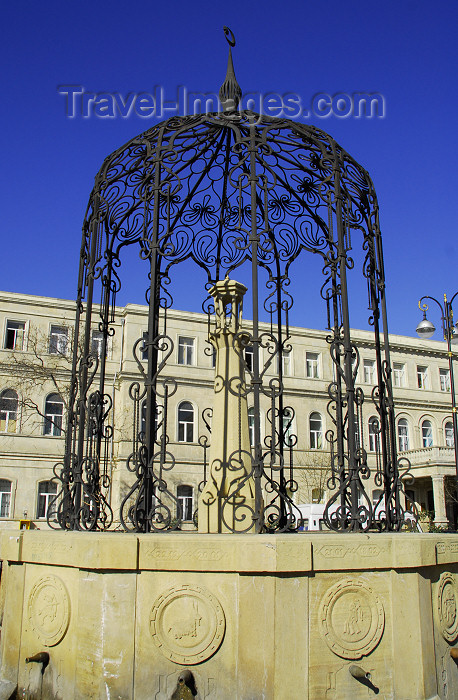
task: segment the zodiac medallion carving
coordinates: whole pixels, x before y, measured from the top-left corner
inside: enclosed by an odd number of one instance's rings
[[[342,658],[357,659],[369,654],[379,642],[383,634],[385,617],[383,605],[380,599],[366,583],[359,579],[346,579],[331,587],[322,598],[319,611],[319,625],[321,634],[331,651]]]
[[[219,648],[223,639],[225,630],[225,617],[223,609],[217,598],[205,588],[201,586],[185,585],[171,588],[164,592],[155,602],[151,610],[150,621],[150,631],[154,641],[163,654],[175,663],[184,664],[196,664],[212,656]]]
[[[58,577],[50,575],[41,578],[36,582],[31,591],[28,602],[28,618],[32,627],[43,644],[49,647],[54,646],[62,640],[68,628],[70,617],[70,599],[65,585]]]

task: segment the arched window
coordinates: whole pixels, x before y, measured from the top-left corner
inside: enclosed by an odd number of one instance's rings
[[[51,394],[46,398],[45,407],[44,435],[49,435],[60,436],[62,432],[63,409],[64,407],[63,401],[59,394]]]
[[[250,446],[253,447],[254,445],[255,440],[254,433],[254,423],[255,419],[254,412],[254,407],[252,407],[248,409],[248,426],[249,434]]]
[[[398,422],[398,443],[399,451],[407,451],[409,448],[409,435],[408,422],[406,418],[401,418]]]
[[[454,447],[455,442],[454,441],[454,434],[453,423],[449,421],[445,424],[444,428],[445,436],[445,440],[446,446],[450,447]]]
[[[3,391],[0,396],[0,431],[14,433],[17,429],[18,401],[18,394],[13,390],[9,389]]]
[[[184,521],[188,520],[192,520],[193,514],[193,490],[192,486],[186,485],[180,485],[177,489],[177,497],[179,506],[177,514],[177,517],[182,519]]]
[[[432,425],[430,420],[424,420],[421,425],[422,443],[422,447],[431,447],[433,444]]]
[[[4,479],[0,479],[0,518],[9,518],[10,516],[12,485],[11,481]]]
[[[310,445],[311,449],[322,449],[322,419],[320,413],[315,412],[310,415],[309,423],[310,427]]]
[[[178,407],[178,442],[193,442],[194,438],[194,409],[192,405],[189,401],[182,401]]]
[[[378,418],[373,415],[369,420],[368,424],[369,430],[369,451],[374,452],[380,452],[380,444],[379,440],[380,426]]]
[[[37,518],[37,519],[41,519],[45,518],[49,515],[50,518],[54,516],[56,508],[54,503],[49,514],[48,513],[48,509],[52,500],[57,495],[57,484],[52,481],[43,481],[38,484]]]

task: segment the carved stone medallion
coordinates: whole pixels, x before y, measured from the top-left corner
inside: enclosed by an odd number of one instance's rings
[[[323,597],[319,611],[319,623],[321,635],[332,652],[343,658],[356,660],[372,652],[381,639],[384,629],[385,616],[382,602],[370,587],[363,581],[359,579],[345,579],[329,588]]]
[[[167,589],[155,602],[151,610],[150,621],[150,631],[154,641],[165,657],[176,663],[190,665],[199,663],[207,659],[217,651],[223,639],[225,630],[225,618],[223,609],[217,598],[205,588],[200,586],[183,585]]]
[[[70,617],[70,602],[67,590],[63,582],[56,576],[51,575],[40,578],[34,585],[29,596],[28,605],[28,617],[31,625],[40,641],[47,647],[55,646],[62,640],[68,628]]]
[[[457,598],[455,582],[453,575],[447,572],[442,574],[440,578],[437,596],[437,600],[439,620],[439,624],[443,637],[449,642],[454,642],[458,636],[458,621]]]

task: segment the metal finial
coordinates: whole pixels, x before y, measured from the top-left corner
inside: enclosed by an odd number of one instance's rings
[[[230,47],[235,47],[236,41],[235,43],[235,38],[233,32],[226,26],[224,26],[223,29],[225,34],[226,40],[228,43]]]
[[[219,91],[219,97],[224,111],[236,110],[241,98],[242,94],[241,88],[237,82],[233,64],[231,47],[235,47],[235,38],[233,33],[226,25],[224,28],[225,37],[229,46],[229,51],[226,78]]]

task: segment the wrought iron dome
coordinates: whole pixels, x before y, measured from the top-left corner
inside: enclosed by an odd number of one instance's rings
[[[368,282],[369,308],[374,332],[378,379],[371,396],[379,415],[376,428],[378,452],[375,482],[383,492],[377,511],[384,510],[379,526],[387,530],[398,529],[404,520],[396,445],[386,313],[383,259],[376,194],[369,175],[331,136],[314,126],[237,109],[241,93],[232,64],[233,34],[224,28],[230,45],[227,77],[221,89],[222,112],[170,118],[134,138],[107,157],[97,175],[84,221],[79,274],[72,389],[64,464],[55,467],[62,488],[56,500],[58,527],[70,529],[103,529],[110,526],[113,514],[105,496],[110,488],[111,399],[105,388],[107,343],[112,335],[116,294],[120,290],[123,249],[134,244],[149,267],[146,296],[149,311],[147,339],[139,337],[132,348],[139,372],[129,391],[133,406],[132,451],[126,465],[132,480],[121,505],[120,521],[125,528],[139,531],[168,530],[179,525],[182,512],[173,488],[173,437],[170,432],[169,407],[178,385],[167,372],[167,363],[175,354],[174,340],[167,332],[167,310],[172,306],[171,283],[175,266],[191,258],[207,275],[207,290],[245,264],[251,267],[252,324],[240,342],[253,350],[253,362],[244,366],[253,407],[252,475],[257,485],[257,501],[249,518],[260,532],[295,529],[300,519],[291,497],[297,487],[293,471],[293,454],[297,439],[291,432],[294,414],[283,391],[282,358],[290,352],[289,313],[293,300],[289,291],[291,263],[305,250],[321,256],[324,276],[321,293],[326,302],[330,352],[335,368],[335,379],[329,386],[328,412],[333,426],[326,434],[332,471],[329,483],[332,493],[325,516],[332,529],[365,530],[374,524],[374,508],[363,484],[370,474],[363,438],[362,414],[363,392],[354,385],[360,356],[351,336],[348,307],[347,272],[354,264],[350,255],[352,241],[358,240],[364,259],[362,273]],[[269,434],[261,440],[260,403],[268,401]],[[94,327],[98,328],[103,344],[97,356],[90,341]],[[206,450],[212,437],[201,435],[199,442],[204,450],[202,484],[205,480]],[[210,319],[214,309],[210,294],[202,304]],[[270,321],[269,331],[259,320],[261,304]],[[210,429],[210,408],[203,416],[203,424]],[[260,283],[260,269],[266,281],[263,288]]]

